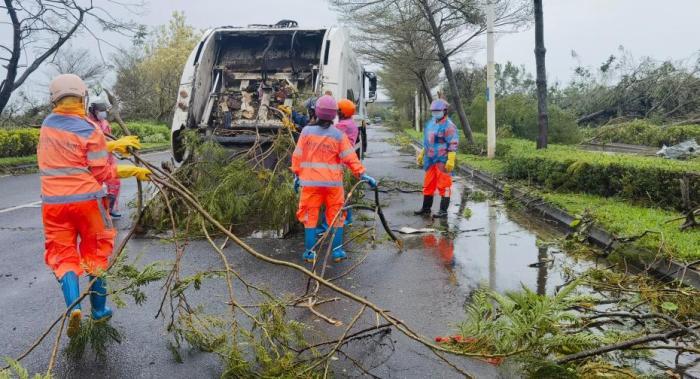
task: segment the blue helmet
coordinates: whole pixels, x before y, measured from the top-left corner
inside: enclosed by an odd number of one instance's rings
[[[436,99],[431,103],[430,110],[433,111],[444,111],[448,109],[449,105],[445,100],[441,99]]]

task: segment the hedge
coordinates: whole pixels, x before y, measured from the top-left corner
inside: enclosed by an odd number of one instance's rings
[[[693,138],[700,143],[700,125],[694,124],[663,127],[644,120],[635,120],[629,122],[607,125],[601,127],[590,131],[596,141],[604,143],[621,143],[659,147],[663,145],[670,146]]]
[[[159,143],[168,142],[170,139],[170,128],[163,124],[158,124],[145,121],[147,122],[130,122],[126,124],[131,133],[138,136],[142,143]],[[120,137],[123,135],[120,127],[113,123],[112,130],[115,136]]]
[[[26,156],[35,154],[39,138],[39,129],[27,128],[14,128],[10,129],[0,129],[0,158]]]
[[[617,196],[641,203],[680,209],[683,205],[679,180],[686,177],[690,180],[692,202],[696,203],[700,202],[700,161],[676,161],[650,157],[643,157],[621,154],[608,154],[584,151],[565,146],[551,145],[547,150],[535,150],[534,142],[529,148],[512,148],[505,159],[504,173],[508,178],[528,180],[553,190],[580,192],[604,196]]]
[[[0,128],[0,158],[29,156],[36,153],[39,137],[40,129],[36,128],[10,128],[6,129]],[[161,144],[170,141],[170,130],[166,125],[143,122],[134,122],[132,123],[127,123],[130,132],[140,137],[142,143],[147,144]],[[122,136],[121,129],[113,123],[113,133],[118,137]]]

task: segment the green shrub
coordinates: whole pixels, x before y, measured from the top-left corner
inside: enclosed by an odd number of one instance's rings
[[[142,143],[162,143],[170,141],[170,128],[163,124],[158,124],[150,122],[130,122],[126,124],[131,133],[138,136]],[[121,137],[123,134],[120,127],[113,123],[112,130],[116,137]]]
[[[681,125],[666,127],[662,127],[645,120],[636,120],[617,124],[606,125],[593,130],[592,133],[595,141],[606,143],[622,143],[660,147],[664,144],[668,146],[676,144],[684,141],[693,138],[700,143],[700,125],[695,124],[687,125]]]
[[[7,157],[18,157],[36,154],[36,150],[39,138],[39,129],[27,128],[15,128],[11,129],[0,129],[0,158]]]
[[[554,190],[581,192],[605,196],[617,196],[643,203],[670,208],[680,208],[682,204],[679,181],[682,177],[690,177],[692,202],[700,202],[700,161],[675,161],[656,158],[617,154],[612,155],[578,150],[571,147],[553,145],[545,150],[536,150],[532,148],[511,148],[506,159],[505,175],[511,178],[528,180]]]
[[[537,105],[537,101],[533,97],[523,94],[512,94],[507,96],[497,98],[496,105],[496,123],[499,134],[505,136],[510,135],[535,141],[539,134]],[[571,144],[578,143],[581,137],[574,115],[550,103],[549,108],[549,141],[553,143]],[[484,97],[476,97],[470,106],[469,120],[474,131],[484,133],[486,129],[486,101]]]

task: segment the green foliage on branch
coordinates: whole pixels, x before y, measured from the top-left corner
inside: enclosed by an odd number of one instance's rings
[[[607,125],[591,130],[594,141],[605,143],[620,143],[642,145],[660,147],[664,145],[668,146],[680,143],[689,139],[694,139],[700,143],[700,125],[696,124],[684,125],[678,125],[663,127],[645,120],[635,120],[633,121]]]
[[[514,136],[535,141],[538,135],[538,124],[537,101],[532,95],[516,93],[497,98],[496,105],[496,124],[501,133],[509,133]],[[575,115],[554,105],[549,105],[549,139],[552,143],[571,144],[580,142],[580,133],[576,123]],[[470,121],[474,131],[486,133],[486,99],[482,96],[476,96],[470,107]]]

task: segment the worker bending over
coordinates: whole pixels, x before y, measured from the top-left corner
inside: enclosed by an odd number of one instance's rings
[[[112,134],[111,126],[107,118],[108,104],[102,100],[92,101],[88,109],[88,118],[93,124],[97,125],[104,134]],[[114,219],[118,219],[122,217],[118,210],[118,199],[120,191],[120,184],[121,182],[119,178],[114,178],[105,181],[106,191],[107,189],[108,208],[109,214]],[[110,165],[116,165],[117,161],[114,154],[109,154],[108,159]]]
[[[86,84],[77,76],[72,74],[62,74],[51,80],[49,88],[53,110],[42,123],[37,153],[41,182],[42,211],[45,239],[45,262],[59,281],[69,313],[67,333],[70,337],[76,336],[79,330],[81,317],[81,305],[76,302],[80,295],[79,276],[85,272],[89,274],[91,280],[107,269],[109,257],[112,253],[116,231],[106,210],[108,204],[102,187],[105,182],[116,178],[134,176],[141,180],[147,180],[151,172],[147,169],[134,166],[116,166],[110,163],[109,154],[114,151],[127,155],[129,148],[140,148],[139,140],[134,137],[127,137],[107,143],[103,132],[85,118],[88,100]],[[97,278],[90,288],[91,313],[94,320],[105,320],[112,316],[112,310],[106,306],[107,289],[104,279]]]
[[[424,197],[422,208],[413,214],[420,215],[430,215],[435,191],[439,192],[441,199],[439,212],[432,217],[437,218],[446,218],[450,201],[452,182],[452,172],[455,166],[459,137],[456,125],[448,118],[448,103],[440,98],[431,103],[431,110],[432,118],[427,123],[424,128],[423,148],[417,158],[417,163],[426,171],[424,179],[423,192]]]
[[[302,131],[292,157],[292,170],[295,175],[295,190],[302,186],[297,218],[305,225],[305,248],[303,259],[312,263],[315,259],[316,230],[321,206],[325,204],[325,217],[330,223],[334,220],[332,232],[332,259],[337,262],[347,258],[346,252],[342,249],[344,217],[342,210],[345,201],[343,185],[343,165],[347,166],[355,176],[368,182],[371,187],[376,187],[377,183],[375,179],[365,174],[365,169],[359,160],[349,139],[332,124],[339,110],[333,96],[325,95],[316,100],[315,109],[316,123],[306,126]]]

